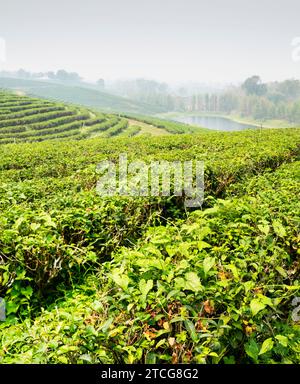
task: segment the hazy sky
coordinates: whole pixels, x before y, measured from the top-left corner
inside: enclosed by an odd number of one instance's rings
[[[7,54],[7,61],[0,64],[3,69],[13,70],[21,67],[33,71],[57,70],[61,68],[78,72],[86,79],[132,77],[145,77],[168,81],[234,82],[239,81],[253,74],[260,74],[265,81],[295,77],[300,79],[300,61],[296,62],[292,60],[292,39],[300,35],[300,0],[120,0],[25,0],[0,0],[0,36],[6,40]]]

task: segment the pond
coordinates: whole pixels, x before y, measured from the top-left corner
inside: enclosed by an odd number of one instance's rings
[[[258,128],[255,126],[250,124],[242,123],[237,122],[227,118],[215,116],[180,116],[173,118],[173,120],[184,123],[199,126],[205,128],[222,131],[238,131],[252,128]]]

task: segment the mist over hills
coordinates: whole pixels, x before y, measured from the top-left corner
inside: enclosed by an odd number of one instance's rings
[[[142,102],[135,101],[99,90],[94,87],[79,83],[62,84],[58,82],[53,82],[42,80],[23,79],[8,77],[0,77],[0,88],[15,90],[22,92],[25,94],[37,96],[86,106],[109,112],[127,112],[141,114],[153,114],[167,111],[164,107],[155,106]]]

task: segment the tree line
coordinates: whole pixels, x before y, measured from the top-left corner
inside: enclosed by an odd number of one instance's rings
[[[233,87],[221,93],[202,94],[198,94],[185,98],[181,103],[180,108],[185,111],[194,112],[203,112],[229,114],[240,114],[241,116],[254,118],[258,120],[277,119],[281,119],[286,120],[292,123],[300,123],[300,81],[293,79],[286,80],[281,82],[263,83],[259,76],[252,76],[244,81],[240,87]]]

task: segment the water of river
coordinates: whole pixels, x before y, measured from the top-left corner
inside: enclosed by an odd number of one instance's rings
[[[257,128],[256,126],[249,124],[239,123],[229,119],[221,117],[215,116],[181,116],[173,118],[173,120],[188,124],[199,126],[205,128],[222,131],[238,131],[251,128]]]

